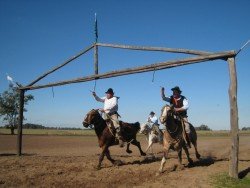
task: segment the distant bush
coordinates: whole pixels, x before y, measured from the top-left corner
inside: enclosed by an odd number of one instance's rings
[[[250,130],[250,127],[244,127],[243,126],[242,131],[245,131]]]
[[[46,127],[38,124],[36,124],[27,123],[23,125],[23,128],[26,129],[46,129]]]
[[[194,128],[197,130],[210,131],[212,130],[206,125],[202,124],[201,126],[197,127]]]

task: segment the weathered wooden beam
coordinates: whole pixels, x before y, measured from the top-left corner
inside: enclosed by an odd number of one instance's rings
[[[212,54],[214,53],[203,51],[192,50],[186,49],[181,49],[161,47],[157,47],[141,46],[122,45],[115,44],[97,43],[96,45],[104,47],[119,48],[124,49],[135,50],[152,51],[168,52],[177,53],[191,54],[196,55],[207,55]]]
[[[66,65],[80,56],[92,49],[95,45],[93,43],[92,45],[81,51],[76,55],[72,57],[67,60],[62,64],[58,66],[55,67],[49,71],[45,73],[33,81],[29,84],[28,85],[28,86],[32,86],[33,85],[48,75],[54,72],[62,67]]]
[[[19,103],[19,111],[18,124],[18,128],[17,143],[17,155],[20,156],[22,155],[22,135],[23,119],[24,103],[24,95],[25,91],[23,90],[19,90],[20,94]]]
[[[45,85],[29,86],[22,87],[21,89],[27,90],[31,90],[49,87],[56,86],[64,85],[74,83],[84,82],[94,80],[98,78],[98,79],[102,79],[119,76],[132,74],[145,72],[158,70],[176,67],[191,64],[202,62],[210,60],[221,59],[227,58],[236,56],[235,55],[235,51],[228,51],[224,52],[216,53],[210,55],[198,56],[183,59],[175,60],[148,65],[139,67],[123,69],[124,70],[113,71],[101,74],[88,76],[74,79],[72,80],[68,80],[59,82],[51,83]]]
[[[237,97],[237,75],[236,70],[235,59],[233,56],[232,58],[228,58],[229,69],[230,81],[229,93],[230,105],[230,115],[231,135],[231,150],[229,164],[229,176],[234,178],[238,178],[238,165],[239,145],[239,137],[238,116]]]

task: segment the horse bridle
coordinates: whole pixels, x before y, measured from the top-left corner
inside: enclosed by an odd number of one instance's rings
[[[89,124],[88,125],[90,129],[94,129],[94,125],[90,123],[85,121],[86,118],[87,120],[87,116],[93,111],[99,111],[95,109],[92,109],[87,115],[86,113],[85,119],[84,117],[83,123]]]
[[[167,120],[167,118],[169,115],[174,116],[178,117],[173,119],[180,119],[180,121],[182,121],[181,117],[175,112],[171,109],[167,112],[166,119],[166,121],[163,123],[166,123]],[[170,131],[170,129],[165,125],[165,126],[167,130],[170,134],[173,134],[177,132],[179,126],[176,126],[176,129],[174,131]]]

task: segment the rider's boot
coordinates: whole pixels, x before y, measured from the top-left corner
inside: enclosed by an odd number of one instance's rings
[[[121,131],[120,127],[117,127],[116,130],[116,137],[119,141],[119,145],[120,147],[124,147],[124,143],[121,136]]]

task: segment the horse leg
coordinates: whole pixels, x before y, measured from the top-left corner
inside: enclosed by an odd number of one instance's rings
[[[106,155],[107,149],[108,148],[106,145],[102,147],[102,151],[99,157],[99,162],[96,168],[97,170],[101,169],[101,164],[103,160],[105,155]]]
[[[181,148],[178,152],[178,159],[179,165],[182,165],[182,150]]]
[[[184,143],[183,148],[186,154],[189,164],[193,164],[193,161],[190,157],[189,152],[185,144]]]
[[[131,153],[133,152],[129,149],[130,143],[128,143],[127,146],[126,152],[130,154]]]
[[[147,152],[151,147],[151,153],[152,151],[152,145],[153,143],[151,139],[149,139],[148,146],[145,152],[146,154]]]
[[[169,148],[165,149],[164,148],[163,157],[161,161],[161,163],[158,173],[155,175],[158,175],[163,172],[164,165],[165,165],[169,150]]]
[[[136,146],[137,146],[139,150],[141,155],[144,156],[146,156],[146,153],[143,152],[141,148],[140,142],[138,142],[138,141],[134,139],[131,143]]]
[[[178,168],[182,170],[184,169],[184,166],[182,164],[182,147],[178,152],[178,157],[179,167]]]
[[[115,160],[111,158],[109,149],[107,149],[106,152],[106,156],[109,161],[113,164],[115,163]]]
[[[193,126],[190,126],[191,130],[191,142],[195,149],[195,154],[197,159],[200,159],[201,156],[200,155],[198,152],[197,145],[197,134]]]
[[[192,143],[195,149],[195,154],[197,159],[200,159],[201,156],[200,155],[198,152],[197,145],[197,140],[193,140],[195,141],[192,141]]]
[[[105,154],[106,154],[107,159],[114,165],[117,165],[118,166],[122,164],[122,161],[118,160],[115,160],[111,158],[109,149],[107,149]]]

